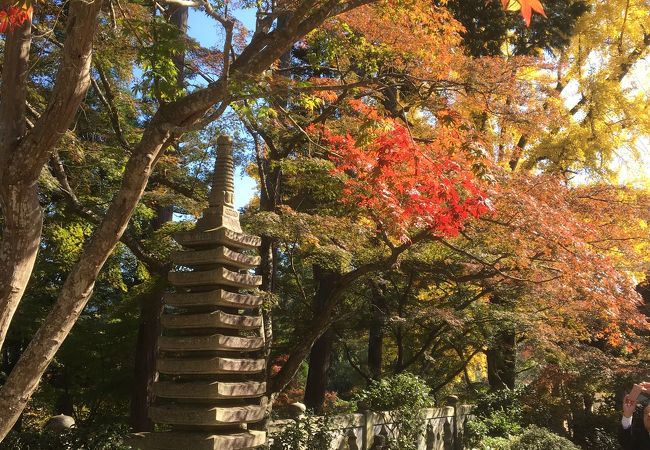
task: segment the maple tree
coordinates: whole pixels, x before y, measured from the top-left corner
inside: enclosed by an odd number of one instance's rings
[[[436,127],[436,143],[418,147],[405,127],[389,120],[376,137],[359,148],[351,136],[336,136],[326,133],[324,137],[334,155],[337,173],[345,176],[343,194],[345,202],[354,204],[377,221],[378,229],[407,241],[409,230],[426,229],[436,236],[456,236],[464,226],[465,221],[472,217],[477,218],[491,210],[490,204],[475,182],[472,173],[462,168],[468,165],[453,148],[457,125],[452,121],[448,125]],[[437,120],[444,120],[445,116],[441,112]]]
[[[413,31],[424,37],[416,45],[401,39],[411,27],[407,11],[400,21],[406,30],[391,29],[389,33],[381,33],[381,10],[365,7],[336,19],[358,34],[335,27],[315,33],[295,53],[310,63],[327,54],[328,45],[334,45],[337,65],[329,59],[317,76],[310,78],[304,64],[296,64],[296,77],[313,84],[313,89],[292,101],[292,108],[277,108],[274,116],[265,111],[256,121],[288,130],[282,133],[261,129],[258,135],[272,152],[281,147],[274,139],[290,143],[277,158],[301,153],[300,142],[312,156],[309,162],[298,159],[315,171],[313,155],[323,152],[322,145],[337,147],[333,161],[343,163],[340,173],[348,184],[341,201],[353,208],[346,213],[355,217],[369,217],[373,230],[377,223],[399,238],[405,228],[416,223],[393,192],[384,188],[400,178],[387,182],[382,176],[391,175],[390,168],[378,164],[385,157],[377,148],[364,154],[372,121],[382,123],[384,115],[392,116],[412,130],[410,135],[400,128],[394,134],[403,137],[402,145],[416,155],[420,150],[409,142],[445,142],[450,150],[458,142],[473,143],[467,147],[505,168],[517,167],[517,158],[528,158],[519,139],[523,133],[531,140],[548,135],[549,130],[567,120],[556,86],[556,65],[531,57],[463,59],[453,47],[459,43],[461,28],[452,22],[445,40],[425,40],[427,24]],[[445,270],[447,284],[461,279],[474,280],[456,296],[443,296],[445,304],[434,304],[423,313],[419,302],[405,320],[429,314],[438,320],[443,317],[444,330],[457,338],[467,332],[472,338],[465,348],[437,347],[446,362],[457,358],[461,372],[473,355],[484,352],[486,343],[496,346],[500,332],[514,330],[514,346],[539,339],[544,348],[576,355],[570,350],[586,343],[605,342],[606,352],[632,351],[638,343],[636,332],[645,326],[635,313],[639,304],[631,279],[601,253],[607,250],[591,248],[589,237],[575,231],[584,229],[590,213],[578,214],[574,204],[563,209],[558,197],[528,197],[531,186],[545,186],[547,195],[554,189],[570,198],[573,192],[563,180],[525,174],[515,180],[493,167],[487,170],[499,179],[488,198],[498,199],[504,216],[536,218],[519,229],[513,220],[513,235],[495,227],[470,226],[457,241],[434,246],[449,250],[443,256],[459,262]],[[300,229],[319,245],[293,237],[286,240],[298,239],[292,256],[331,251],[339,259],[341,251],[326,244],[328,238],[309,235],[306,217],[299,215]],[[468,133],[460,141],[450,138],[436,139],[445,133],[435,115],[451,108],[463,120],[455,128]],[[610,219],[620,222],[627,213],[630,228],[637,231],[629,242],[642,242],[641,223],[633,223],[638,211],[632,208]],[[437,337],[436,332],[422,336],[422,347],[413,354],[403,366],[411,367],[435,345],[428,341]],[[476,307],[450,314],[443,305],[454,301],[466,303],[459,295],[477,296]],[[327,122],[332,131],[313,135],[307,141],[298,138],[315,117],[316,123]],[[495,322],[505,327],[465,328],[468,314],[480,314],[477,323]],[[295,203],[312,208],[317,201],[311,194],[295,194]],[[553,318],[539,314],[558,301],[554,296],[564,299]],[[573,267],[579,267],[580,280],[574,285],[566,284]],[[362,77],[369,72],[383,81],[376,89]],[[403,343],[409,333],[397,326],[395,339]],[[625,252],[627,260],[640,262],[638,250]],[[604,280],[602,290],[589,288],[595,278]],[[405,155],[405,161],[396,156],[396,167],[411,167],[403,161],[414,162]],[[474,247],[465,247],[464,236],[471,236]],[[352,87],[347,90],[339,85],[341,76]],[[535,255],[552,255],[545,261],[535,261]],[[307,192],[321,192],[309,182]],[[309,280],[308,271],[295,276]],[[592,314],[591,307],[603,312],[602,316]],[[326,89],[337,85],[337,95]],[[346,101],[348,95],[364,100]],[[446,265],[436,258],[433,266]],[[284,80],[299,89],[300,83]],[[443,369],[456,372],[458,365]],[[485,317],[509,317],[507,321]],[[520,341],[524,329],[529,337]],[[330,190],[333,185],[319,178]],[[380,213],[368,214],[374,206]],[[626,322],[634,315],[633,327]],[[375,47],[372,52],[367,46],[371,41]],[[335,136],[331,142],[321,136]],[[498,297],[493,291],[501,285]],[[563,328],[564,322],[576,326]],[[434,331],[441,324],[433,322]],[[363,172],[360,167],[374,168]],[[332,208],[321,204],[324,211]],[[630,203],[644,201],[640,197]],[[294,204],[291,196],[285,201]],[[427,295],[424,288],[418,295]],[[432,25],[437,19],[430,15]]]

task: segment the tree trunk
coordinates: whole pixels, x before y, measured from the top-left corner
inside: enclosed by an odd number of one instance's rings
[[[2,80],[0,108],[0,202],[4,218],[4,226],[0,248],[0,348],[4,342],[12,319],[25,290],[35,262],[39,247],[43,218],[37,192],[37,181],[33,179],[24,179],[12,164],[19,141],[26,131],[26,81],[31,43],[31,23],[27,22],[7,35],[2,73]]]
[[[368,365],[371,377],[375,380],[381,379],[382,375],[383,348],[384,330],[384,323],[383,300],[374,288],[370,302],[371,312],[370,310],[371,319],[369,328],[368,351]]]
[[[43,219],[42,209],[39,203],[36,183],[25,185],[19,182],[12,185],[0,184],[0,200],[5,221],[0,248],[0,300],[0,346],[4,343],[11,322],[29,281],[39,248]]]
[[[334,331],[329,327],[314,343],[311,349],[309,357],[309,367],[304,397],[305,405],[317,413],[322,413],[328,381],[328,374],[330,367],[332,349],[334,338]],[[315,317],[322,313],[327,300],[331,295],[336,284],[340,279],[340,274],[327,270],[315,265],[313,269],[314,275],[314,279],[317,284],[316,292],[313,303],[313,311]]]
[[[322,414],[328,383],[332,349],[334,340],[334,331],[330,328],[317,339],[311,349],[309,357],[309,368],[304,397],[304,401],[307,408],[318,414]]]
[[[487,361],[488,382],[492,390],[497,390],[506,388],[511,389],[515,389],[516,367],[516,337],[514,331],[507,330],[499,332],[493,345],[486,351]]]
[[[14,314],[23,295],[32,271],[38,251],[42,226],[42,212],[38,201],[37,184],[42,168],[48,160],[50,153],[72,121],[90,84],[89,76],[92,53],[92,42],[102,1],[88,2],[77,0],[70,2],[67,34],[60,66],[47,108],[30,131],[26,134],[26,78],[29,71],[28,59],[31,42],[31,25],[28,21],[8,34],[2,70],[2,86],[0,92],[0,202],[5,220],[0,251],[0,348],[3,343]]]
[[[149,407],[153,402],[155,398],[152,391],[153,384],[157,379],[156,363],[157,349],[157,342],[161,332],[160,318],[163,311],[163,294],[165,283],[163,278],[162,282],[156,284],[151,293],[144,298],[140,305],[139,323],[135,354],[134,377],[134,387],[131,402],[130,420],[133,431],[137,432],[152,431],[154,424],[149,418]],[[158,206],[156,215],[151,222],[152,229],[157,230],[173,219],[173,206]],[[155,274],[164,278],[167,274]],[[154,272],[150,267],[149,272]]]
[[[515,385],[516,371],[516,337],[514,325],[506,320],[501,326],[494,337],[486,352],[487,362],[488,382],[492,390],[506,389],[514,389]],[[509,301],[497,295],[493,295],[490,301],[494,306],[508,312],[512,307]]]
[[[136,432],[153,431],[153,422],[148,418],[149,407],[153,402],[154,398],[152,387],[157,378],[156,365],[156,355],[157,341],[161,331],[160,319],[163,309],[162,294],[164,283],[158,283],[151,293],[144,298],[141,304],[139,324],[135,356],[133,395],[131,401],[131,416],[130,420],[132,429]]]

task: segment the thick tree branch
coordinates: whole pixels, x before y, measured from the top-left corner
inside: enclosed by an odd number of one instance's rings
[[[20,155],[29,154],[30,158],[23,158],[23,163],[19,165],[18,171],[23,178],[31,180],[37,178],[41,169],[49,159],[49,154],[72,122],[79,106],[85,96],[90,83],[90,70],[92,55],[92,43],[97,23],[96,19],[101,7],[101,0],[88,1],[82,0],[73,0],[70,4],[70,18],[68,22],[67,34],[62,51],[62,59],[55,83],[46,108],[32,129],[20,143],[16,153]]]
[[[414,245],[429,239],[433,237],[428,230],[424,230],[414,236],[411,240],[393,249],[389,256],[379,261],[361,266],[354,270],[343,275],[335,285],[329,296],[324,302],[323,306],[318,315],[314,317],[299,343],[292,350],[289,358],[280,371],[270,382],[270,392],[281,392],[294,377],[300,365],[306,357],[314,343],[335,321],[334,312],[344,294],[356,281],[369,274],[385,270],[396,264],[400,256]]]

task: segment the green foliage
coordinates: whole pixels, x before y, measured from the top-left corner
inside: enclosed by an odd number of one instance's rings
[[[305,448],[311,450],[329,450],[333,438],[332,433],[328,431],[331,419],[330,415],[320,416],[315,416],[308,412],[297,420],[289,420],[287,424],[279,433],[272,436],[273,442],[270,446],[269,450],[293,450],[301,448]]]
[[[178,98],[183,94],[183,90],[178,83],[179,70],[174,59],[183,53],[187,49],[179,28],[160,17],[156,17],[150,24],[151,28],[149,31],[154,38],[152,45],[141,47],[138,61],[143,71],[141,84],[137,86],[134,91],[149,95],[161,101],[172,101]]]
[[[521,435],[511,441],[510,449],[542,450],[580,450],[577,446],[567,439],[551,432],[549,430],[535,426],[530,426],[525,429]]]
[[[128,435],[129,431],[127,427],[115,425],[103,428],[73,428],[62,431],[48,431],[11,433],[0,445],[0,450],[128,450],[132,448],[123,443],[124,437]]]
[[[388,443],[390,450],[415,450],[418,436],[421,432],[420,421],[421,409],[431,406],[430,389],[424,380],[415,375],[408,373],[403,373],[372,382],[368,388],[358,393],[355,399],[359,409],[378,412],[391,411],[391,418],[394,423],[394,428],[389,430]]]
[[[477,399],[475,407],[473,411],[475,418],[466,424],[465,442],[468,447],[483,450],[575,450],[580,449],[575,444],[563,437],[556,434],[549,429],[531,425],[526,427],[527,418],[524,414],[523,401],[526,391],[522,389],[511,390],[503,389],[484,394]]]
[[[520,421],[522,418],[522,412],[520,400],[523,394],[523,389],[519,388],[514,390],[506,389],[501,389],[484,393],[480,395],[476,400],[473,412],[474,416],[478,418],[487,417],[493,413],[498,412],[508,412],[515,420]]]
[[[583,447],[592,450],[609,450],[619,448],[619,440],[616,432],[606,428],[593,428],[590,435],[586,437]],[[613,423],[619,422],[617,421]]]
[[[518,435],[507,437],[484,437],[479,442],[472,444],[471,448],[477,450],[577,450],[581,449],[569,440],[563,437],[558,435],[547,429],[532,425],[527,428],[520,431]],[[615,442],[608,441],[614,446],[606,447],[610,450],[617,447]],[[593,446],[588,449],[593,450]]]
[[[476,405],[473,411],[474,419],[468,422],[466,426],[465,441],[471,447],[479,446],[494,439],[498,442],[505,441],[521,433],[523,429],[522,424],[523,420],[522,409],[520,403],[521,390],[502,389],[484,394],[476,400]]]
[[[471,445],[478,445],[482,443],[486,440],[495,439],[508,439],[512,436],[515,436],[522,432],[522,426],[506,412],[502,411],[496,411],[482,419],[469,421],[466,426],[466,441]]]

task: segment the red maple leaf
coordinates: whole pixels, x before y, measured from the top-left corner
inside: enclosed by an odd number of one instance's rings
[[[0,11],[0,33],[4,33],[7,31],[12,32],[26,21],[31,19],[32,10],[31,6],[27,8],[14,6],[10,6],[6,11]]]

